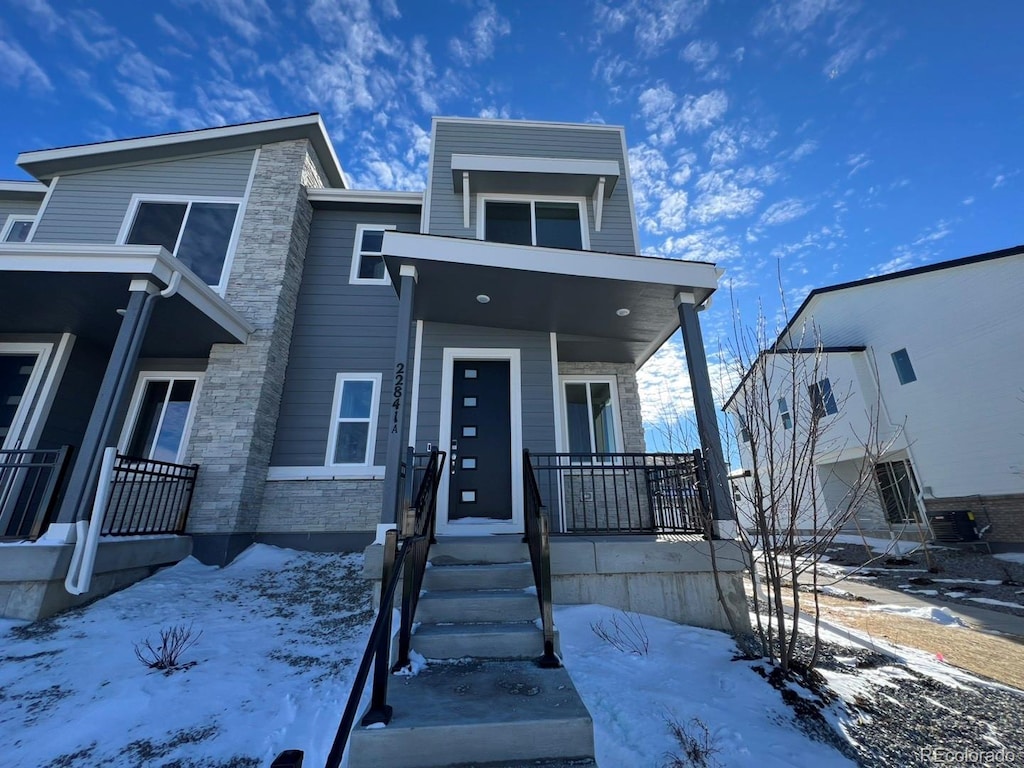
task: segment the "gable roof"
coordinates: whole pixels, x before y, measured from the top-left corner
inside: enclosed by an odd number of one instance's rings
[[[343,172],[319,112],[305,115],[208,128],[25,152],[18,155],[17,165],[38,179],[45,180],[61,174],[106,166],[162,160],[177,156],[236,150],[273,142],[301,139],[309,140],[331,187],[348,187]]]

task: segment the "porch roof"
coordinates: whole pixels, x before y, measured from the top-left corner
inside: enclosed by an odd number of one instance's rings
[[[141,353],[145,357],[206,357],[213,343],[244,343],[254,327],[190,270],[160,246],[131,246],[48,244],[0,244],[0,304],[5,310],[0,316],[0,334],[27,334],[68,332],[100,344],[112,344],[120,326],[119,310],[127,305],[131,280],[149,279],[160,288],[168,287],[175,272],[182,274],[175,294],[156,303]]]
[[[401,265],[414,265],[418,273],[414,318],[437,322],[557,333],[559,360],[626,362],[642,365],[680,325],[674,301],[678,293],[691,294],[699,306],[716,290],[720,271],[710,263],[596,252],[520,246],[476,240],[388,231],[384,234],[383,252],[389,274],[396,286]],[[481,294],[490,298],[486,304],[477,300]],[[626,316],[618,315],[619,310],[630,310]]]

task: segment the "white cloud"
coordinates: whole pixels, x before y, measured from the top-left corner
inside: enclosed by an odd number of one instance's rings
[[[682,59],[692,64],[697,71],[701,72],[706,70],[717,59],[719,52],[719,48],[716,42],[709,40],[693,40],[683,50],[681,54]]]
[[[777,32],[788,34],[804,32],[840,6],[838,0],[776,0],[760,14],[755,26],[755,32],[762,35]]]
[[[708,128],[723,117],[728,107],[728,98],[723,90],[715,90],[698,97],[687,96],[679,112],[679,121],[686,130],[691,133],[702,129]]]
[[[208,13],[215,17],[248,43],[253,44],[277,26],[274,15],[265,0],[176,0],[187,5],[199,5]],[[309,10],[310,17],[315,20],[319,17],[329,18],[336,21],[340,18],[335,7],[350,4],[331,0],[315,0]]]
[[[814,204],[795,198],[789,198],[770,205],[764,212],[760,219],[760,224],[764,226],[774,226],[793,221],[805,215],[814,208]]]
[[[61,28],[64,24],[63,19],[46,0],[13,0],[13,4],[19,5],[29,12],[31,22],[45,32],[52,34]]]
[[[847,157],[846,164],[850,169],[847,177],[852,177],[860,171],[872,164],[872,161],[866,152],[858,153]]]
[[[975,201],[975,196],[968,196],[962,200],[962,204],[966,206],[972,205]]]
[[[692,216],[698,222],[704,224],[723,219],[731,219],[750,214],[756,207],[763,196],[763,192],[755,187],[743,185],[752,174],[727,170],[712,170],[700,176],[695,184],[699,194],[692,210]]]
[[[690,30],[708,7],[708,0],[626,0],[622,2],[599,2],[596,7],[595,19],[598,26],[598,42],[607,34],[614,34],[632,26],[637,51],[643,56],[652,57],[660,53],[662,48],[678,36]]]
[[[789,159],[795,161],[814,153],[818,148],[818,142],[808,139],[802,142],[799,146],[790,153]]]
[[[466,37],[458,37],[450,39],[450,49],[454,57],[466,66],[479,63],[492,57],[497,39],[509,35],[511,31],[511,26],[508,20],[499,13],[494,3],[489,0],[483,0],[480,9],[470,23]]]
[[[5,33],[0,39],[0,82],[6,86],[15,89],[23,87],[31,91],[40,92],[53,90],[53,85],[48,75],[29,53],[12,38],[8,38]],[[0,32],[6,32],[1,25]]]
[[[679,152],[671,165],[659,148],[648,144],[639,144],[629,150],[629,162],[639,226],[646,231],[655,234],[682,231],[685,227],[690,195],[681,187],[689,180],[696,157],[690,152]]]
[[[952,233],[954,221],[941,218],[938,222],[922,231],[911,243],[898,246],[893,249],[893,258],[872,268],[868,276],[874,276],[891,273],[907,269],[935,258],[940,255],[940,249],[935,245]]]
[[[279,116],[280,112],[266,89],[242,86],[230,80],[220,77],[215,77],[197,86],[197,106],[207,124],[221,125],[255,121]]]
[[[194,38],[184,29],[174,24],[161,14],[158,13],[154,15],[154,22],[159,29],[173,41],[192,49],[196,48],[197,44]]]
[[[506,104],[500,107],[492,105],[479,109],[477,116],[486,119],[509,119],[511,115],[509,105]]]

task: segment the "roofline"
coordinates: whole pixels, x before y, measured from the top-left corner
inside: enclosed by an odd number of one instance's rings
[[[424,192],[381,190],[361,190],[326,188],[321,189],[307,189],[307,197],[311,203],[322,202],[392,205],[410,205],[421,206],[423,202]]]
[[[0,180],[0,194],[6,193],[21,196],[44,196],[48,189],[48,185],[35,181]]]
[[[812,354],[853,353],[864,352],[868,349],[865,345],[842,346],[828,346],[792,348],[778,347],[776,342],[772,347],[761,351],[755,360],[748,368],[738,384],[722,406],[721,411],[726,412],[730,403],[734,400],[763,358],[769,355],[784,354]]]
[[[274,140],[274,134],[284,133],[303,135],[310,140],[330,183],[338,187],[347,186],[344,174],[320,114],[312,113],[305,115],[145,136],[141,137],[68,146],[20,153],[16,160],[17,165],[38,178],[50,178],[59,173],[59,164],[94,157],[98,159],[111,154],[167,147],[184,147],[191,144],[234,138],[253,137],[252,147]],[[104,166],[110,163],[101,161]]]
[[[479,118],[452,116],[432,116],[432,123],[443,122],[454,123],[504,125],[542,127],[559,127],[595,130],[611,130],[625,134],[625,127],[621,125],[610,124],[582,123],[547,121],[525,120],[506,118]]]
[[[1024,244],[1003,249],[922,266],[878,276],[870,277],[815,289],[810,292],[779,334],[773,347],[777,346],[790,330],[800,316],[807,308],[812,300],[821,295],[877,283],[916,276],[922,274],[954,268],[1017,255],[1024,254]]]

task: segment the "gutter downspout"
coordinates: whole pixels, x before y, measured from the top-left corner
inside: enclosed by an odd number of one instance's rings
[[[89,592],[104,517],[109,499],[117,448],[110,446],[103,448],[98,474],[96,490],[89,520],[85,519],[80,504],[78,518],[74,521],[75,531],[75,545],[65,582],[65,588],[70,594],[81,595]],[[155,301],[161,298],[170,298],[176,294],[180,285],[182,274],[175,270],[164,290],[146,295],[140,316],[147,319]],[[129,346],[133,353],[130,358],[137,359],[137,352],[149,320],[139,323],[133,328]],[[107,435],[112,426],[112,421],[117,410],[113,402],[104,415],[101,434]],[[123,366],[118,375],[114,392],[119,394],[114,400],[120,400],[119,393],[123,391],[128,373]],[[90,475],[96,464],[95,457],[90,465]]]

